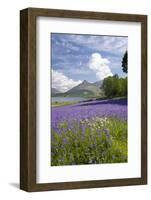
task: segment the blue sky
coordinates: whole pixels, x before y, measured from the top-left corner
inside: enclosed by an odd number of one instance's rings
[[[66,91],[76,85],[80,83],[81,81],[86,80],[90,82],[94,82],[102,79],[110,75],[118,74],[120,76],[126,76],[122,71],[121,65],[121,61],[124,54],[128,47],[128,37],[112,36],[103,36],[76,34],[69,34],[51,33],[51,57],[52,79],[52,87],[62,91]],[[58,83],[59,79],[62,83]]]

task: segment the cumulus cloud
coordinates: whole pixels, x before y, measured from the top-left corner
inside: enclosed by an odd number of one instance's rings
[[[74,81],[74,80],[69,78],[62,73],[52,69],[52,88],[55,88],[61,92],[65,92],[74,87],[82,82],[83,81],[77,80],[79,81]]]
[[[105,58],[102,57],[101,54],[97,53],[93,53],[91,56],[90,60],[88,65],[89,69],[93,70],[95,72],[98,79],[102,80],[107,77],[110,76],[112,76],[113,75],[110,69],[109,64],[109,60]]]

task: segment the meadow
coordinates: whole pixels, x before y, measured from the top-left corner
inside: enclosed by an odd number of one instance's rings
[[[52,125],[51,134],[51,166],[75,165],[86,164],[116,163],[120,163],[127,162],[127,98],[123,99],[116,99],[100,100],[86,101],[73,104],[69,105],[53,106],[51,109],[51,127]]]

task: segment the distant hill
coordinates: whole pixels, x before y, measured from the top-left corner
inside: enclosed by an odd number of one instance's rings
[[[98,81],[94,83],[91,83],[85,80],[83,82],[76,86],[64,93],[56,93],[55,96],[71,97],[99,97],[103,95],[103,93],[100,88],[102,84],[102,81]]]
[[[51,88],[51,95],[53,96],[57,94],[58,93],[60,93],[60,91],[55,88]]]

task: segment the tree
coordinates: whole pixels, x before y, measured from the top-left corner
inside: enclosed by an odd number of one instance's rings
[[[128,71],[128,63],[127,65],[128,59],[128,52],[126,51],[123,57],[122,62],[122,68],[123,72],[127,73]]]
[[[106,78],[105,78],[102,85],[102,90],[103,88],[106,97],[112,98],[113,94],[113,80],[111,76],[110,76]]]
[[[125,78],[119,78],[117,74],[113,75],[115,76],[111,76],[104,79],[102,86],[102,88],[104,91],[105,96],[109,98],[118,97],[126,97],[127,95],[127,77]]]
[[[119,96],[127,96],[127,77],[123,78],[120,78],[119,81],[119,85],[120,87],[119,92]]]

